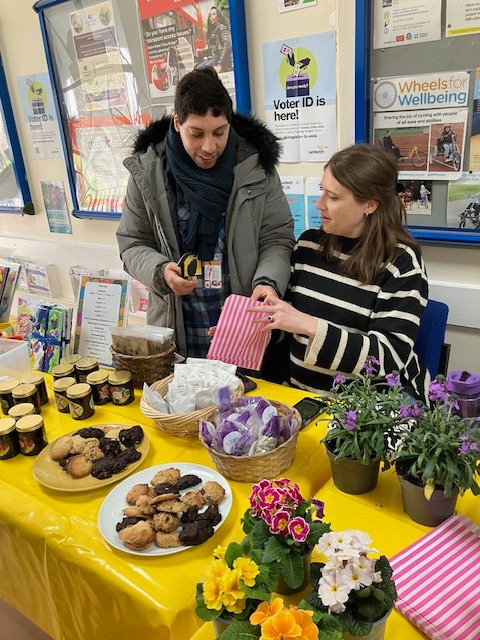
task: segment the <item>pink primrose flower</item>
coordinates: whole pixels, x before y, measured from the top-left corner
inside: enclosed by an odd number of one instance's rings
[[[278,511],[273,517],[269,528],[272,534],[276,534],[287,535],[289,532],[289,528],[290,514],[286,511]]]
[[[308,524],[304,519],[300,517],[296,517],[291,520],[288,525],[288,531],[297,542],[304,542],[309,534],[310,528]]]

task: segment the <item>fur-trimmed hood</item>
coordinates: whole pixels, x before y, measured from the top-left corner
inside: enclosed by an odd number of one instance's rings
[[[247,117],[234,112],[231,124],[235,133],[247,143],[240,146],[238,150],[239,154],[238,160],[243,160],[254,152],[258,152],[260,165],[269,173],[273,171],[280,155],[280,145],[278,139],[261,121],[254,117]],[[166,116],[148,125],[146,129],[139,131],[134,144],[134,153],[145,153],[150,145],[156,145],[164,140],[172,120],[172,116]]]

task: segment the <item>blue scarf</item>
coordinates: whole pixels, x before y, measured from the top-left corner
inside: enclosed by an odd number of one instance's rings
[[[183,193],[186,201],[190,204],[188,225],[184,241],[183,251],[197,254],[199,259],[203,261],[213,259],[215,248],[217,244],[220,218],[225,212],[232,188],[234,177],[235,151],[231,129],[226,148],[214,166],[210,169],[203,169],[197,166],[185,150],[179,134],[174,130],[173,121],[166,135],[166,154],[169,168],[177,184]]]

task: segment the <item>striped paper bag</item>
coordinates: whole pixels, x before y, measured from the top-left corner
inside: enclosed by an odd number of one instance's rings
[[[390,562],[394,572],[393,577],[398,593],[398,597],[395,607],[432,640],[480,640],[480,527],[464,516],[452,516],[443,523],[399,553],[392,557]]]
[[[226,299],[210,346],[206,358],[209,359],[220,360],[240,367],[259,371],[269,338],[269,332],[259,332],[261,325],[253,323],[254,318],[258,318],[260,314],[247,313],[246,309],[256,306],[261,306],[262,303],[240,295],[232,294]]]

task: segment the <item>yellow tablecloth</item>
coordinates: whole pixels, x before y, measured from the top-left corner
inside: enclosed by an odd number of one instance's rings
[[[81,493],[65,493],[43,487],[32,476],[33,459],[19,455],[13,459],[0,462],[0,597],[17,609],[57,640],[173,640],[209,640],[213,637],[212,624],[204,624],[195,615],[195,584],[200,581],[215,546],[242,539],[240,518],[247,507],[251,485],[231,481],[233,504],[230,514],[212,538],[201,546],[163,557],[139,557],[113,549],[105,542],[97,527],[98,510],[113,485]],[[414,523],[402,513],[399,488],[396,478],[389,472],[381,475],[377,489],[364,496],[347,496],[336,489],[330,479],[330,466],[320,440],[326,428],[326,422],[311,424],[300,433],[294,463],[284,474],[298,482],[304,496],[314,495],[326,501],[326,518],[335,529],[359,528],[370,532],[376,547],[388,556],[408,545],[429,530]],[[137,471],[162,463],[189,462],[215,467],[209,455],[198,441],[185,440],[159,432],[154,422],[143,416],[139,408],[140,391],[134,403],[125,407],[117,407],[110,404],[98,408],[90,420],[76,421],[56,410],[49,379],[50,402],[42,410],[49,441],[78,428],[98,423],[119,422],[129,425],[141,423],[150,439],[150,451]],[[425,637],[394,611],[388,622],[387,640],[414,640]],[[260,381],[256,394],[293,404],[306,394],[301,391]],[[471,495],[459,500],[459,510],[480,524],[480,519]]]

